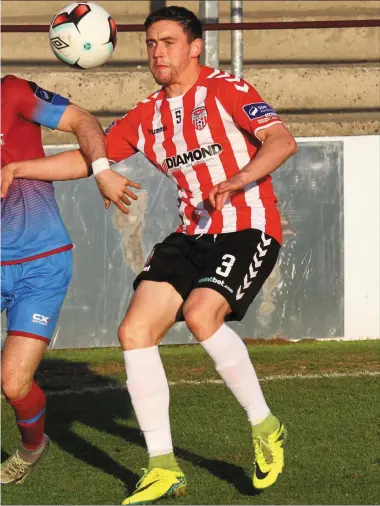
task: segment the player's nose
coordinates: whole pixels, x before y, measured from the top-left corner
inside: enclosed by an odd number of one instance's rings
[[[164,48],[162,44],[157,44],[154,51],[153,55],[155,59],[162,58],[164,55]]]

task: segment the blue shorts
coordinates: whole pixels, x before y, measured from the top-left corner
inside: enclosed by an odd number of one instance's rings
[[[65,298],[72,274],[72,251],[69,250],[24,263],[1,266],[1,311],[7,309],[7,325],[8,335],[18,335],[38,339],[49,343],[58,320],[60,310]]]

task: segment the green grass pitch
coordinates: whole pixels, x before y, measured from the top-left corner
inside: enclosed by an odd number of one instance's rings
[[[244,414],[226,387],[220,383],[210,360],[199,346],[165,346],[160,349],[171,386],[171,417],[175,450],[189,483],[187,495],[175,500],[165,500],[165,504],[380,504],[380,341],[356,342],[305,342],[294,344],[249,344],[249,352],[260,378],[268,404],[287,426],[289,434],[285,455],[285,471],[273,487],[257,495],[251,487],[252,451],[249,426]],[[52,442],[49,453],[22,485],[2,486],[2,504],[102,504],[119,504],[133,489],[147,461],[143,438],[138,428],[124,385],[125,377],[121,350],[107,349],[49,351],[39,369],[37,379],[48,395],[47,431]],[[14,450],[19,439],[13,412],[2,399],[2,460]]]

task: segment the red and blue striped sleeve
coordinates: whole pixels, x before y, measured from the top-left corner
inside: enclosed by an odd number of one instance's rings
[[[8,76],[7,83],[11,84],[13,100],[19,113],[26,119],[48,128],[55,129],[58,125],[63,114],[70,102],[68,99],[56,93],[43,89],[34,82],[28,81],[12,76]],[[9,78],[12,78],[10,83]]]

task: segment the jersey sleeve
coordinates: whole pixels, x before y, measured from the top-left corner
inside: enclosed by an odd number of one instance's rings
[[[230,78],[222,79],[217,90],[217,97],[222,105],[231,116],[236,124],[241,128],[257,137],[257,133],[261,130],[275,124],[282,124],[282,121],[276,111],[266,102],[262,98],[253,86],[241,79],[231,76]]]
[[[29,121],[54,129],[58,126],[60,120],[69,103],[68,99],[60,95],[42,88],[35,83],[18,78],[10,75],[6,81],[10,93],[6,97],[14,102],[17,112],[23,117]]]
[[[111,163],[116,163],[132,156],[138,151],[137,145],[138,141],[138,122],[135,114],[132,114],[133,110],[126,115],[121,119],[114,121],[105,131],[107,138],[107,156]]]

